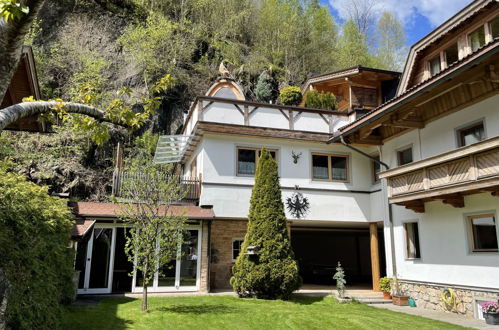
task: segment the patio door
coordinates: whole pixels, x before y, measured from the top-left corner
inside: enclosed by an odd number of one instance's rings
[[[84,261],[82,257],[78,258],[82,264],[78,289],[78,294],[103,293],[110,293],[112,282],[116,234],[116,228],[114,227],[96,224],[87,242],[79,243],[77,249],[77,256],[87,255]]]
[[[164,292],[187,291],[197,291],[199,288],[201,237],[199,228],[189,228],[185,233],[183,243],[178,245],[178,254],[176,260],[172,260],[169,264],[164,266],[161,272],[155,274],[152,285],[148,289],[149,292]],[[135,272],[132,291],[137,293],[142,292],[142,275],[139,271]]]

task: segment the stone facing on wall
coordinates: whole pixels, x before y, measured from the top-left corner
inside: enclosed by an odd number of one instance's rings
[[[201,256],[200,283],[199,292],[209,292],[209,263],[208,256],[209,258],[208,249],[209,249],[208,244],[208,231],[209,233],[208,226],[209,226],[208,221],[202,221],[202,227]]]
[[[416,306],[428,309],[441,311],[452,312],[470,317],[475,317],[475,300],[495,300],[499,299],[499,293],[474,290],[457,287],[431,284],[426,283],[406,282],[399,280],[401,290],[403,294],[412,297],[416,302]],[[447,304],[442,297],[442,292],[446,289],[452,289],[454,292],[455,298],[454,302],[452,299],[448,300],[451,304]]]
[[[211,289],[219,289],[230,288],[230,284],[231,270],[233,265],[232,252],[232,245],[233,239],[237,239],[244,238],[247,228],[247,220],[214,220],[211,225],[211,252],[210,279]]]

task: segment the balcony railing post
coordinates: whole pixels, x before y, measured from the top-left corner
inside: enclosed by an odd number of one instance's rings
[[[469,170],[469,174],[470,180],[474,181],[477,180],[478,176],[478,171],[477,169],[475,155],[470,155],[469,158],[470,166]]]

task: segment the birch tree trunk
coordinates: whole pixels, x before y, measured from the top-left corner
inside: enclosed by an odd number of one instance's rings
[[[29,13],[20,18],[7,22],[0,18],[0,103],[4,97],[8,87],[18,65],[21,55],[24,40],[32,24],[43,4],[45,0],[20,0],[20,2],[29,7]]]
[[[25,102],[13,105],[0,110],[0,132],[6,127],[11,124],[22,118],[51,112],[58,102],[54,101],[36,101],[34,102]],[[69,113],[76,113],[86,115],[105,122],[113,122],[106,118],[104,111],[98,109],[94,107],[76,103],[64,103],[64,110]],[[113,123],[119,125],[119,123]]]

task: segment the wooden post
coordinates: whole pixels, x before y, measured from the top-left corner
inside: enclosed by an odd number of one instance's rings
[[[369,223],[370,237],[370,250],[371,256],[372,278],[372,283],[373,291],[380,291],[379,278],[380,280],[380,265],[379,261],[378,238],[378,233],[377,222],[372,222],[374,223]]]

